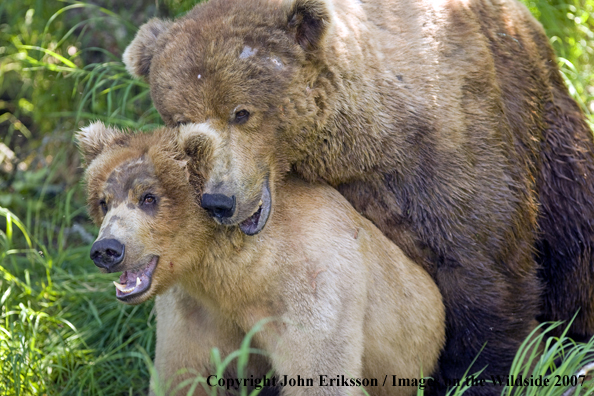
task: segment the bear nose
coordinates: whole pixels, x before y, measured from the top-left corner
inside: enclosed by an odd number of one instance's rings
[[[211,216],[219,218],[219,219],[232,217],[234,213],[235,209],[235,196],[228,197],[228,196],[221,194],[208,194],[206,193],[202,195],[201,206],[209,212]]]
[[[122,262],[125,254],[125,246],[115,239],[103,239],[95,242],[92,246],[90,254],[90,258],[92,259],[96,266],[109,270],[110,270],[118,264]]]

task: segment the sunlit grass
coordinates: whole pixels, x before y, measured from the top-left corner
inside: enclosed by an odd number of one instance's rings
[[[145,350],[151,351],[154,344],[154,322],[150,317],[151,303],[135,307],[126,306],[117,302],[110,286],[110,276],[99,273],[88,259],[88,245],[79,243],[68,247],[64,231],[68,228],[65,220],[60,224],[49,221],[46,229],[39,228],[36,235],[28,233],[22,221],[2,207],[0,212],[5,228],[0,233],[0,267],[1,271],[0,291],[2,311],[0,317],[0,394],[12,395],[65,394],[96,395],[103,394],[140,394],[148,389],[148,368],[138,351]],[[65,219],[68,206],[57,208]],[[49,235],[47,229],[54,230],[55,235]],[[48,239],[53,245],[41,243]]]

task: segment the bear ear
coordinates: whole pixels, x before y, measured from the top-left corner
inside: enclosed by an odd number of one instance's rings
[[[209,136],[199,129],[197,130],[197,125],[191,123],[180,126],[177,137],[177,144],[183,153],[191,159],[198,159],[203,161],[211,155],[215,145],[220,142],[213,136]]]
[[[203,187],[211,166],[212,157],[215,147],[218,143],[216,137],[210,136],[202,130],[196,130],[196,124],[185,124],[179,128],[177,139],[177,144],[179,148],[184,154],[187,160],[186,165],[186,175],[191,185],[198,191],[202,191]]]
[[[332,23],[333,15],[333,6],[329,0],[285,0],[284,7],[286,11],[288,27],[289,31],[294,31],[296,42],[307,51],[318,49],[322,42]]]
[[[97,121],[83,128],[75,134],[75,138],[83,156],[85,162],[87,166],[103,151],[105,147],[113,145],[115,143],[122,145],[127,136],[124,132],[111,128],[106,127],[102,122]]]
[[[138,78],[144,78],[148,77],[151,63],[157,44],[157,40],[160,35],[168,30],[172,22],[155,18],[141,26],[134,39],[127,47],[123,55],[123,61],[129,73]]]

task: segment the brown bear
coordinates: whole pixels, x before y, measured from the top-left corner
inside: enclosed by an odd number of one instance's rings
[[[580,339],[594,334],[594,160],[592,135],[578,106],[570,97],[560,75],[554,54],[541,26],[517,0],[209,0],[174,22],[154,19],[143,25],[123,56],[129,72],[149,81],[153,101],[167,126],[200,123],[234,152],[253,157],[258,164],[249,169],[233,169],[233,157],[208,179],[205,192],[214,198],[203,204],[226,225],[248,221],[271,166],[282,172],[294,171],[307,181],[324,180],[337,188],[351,204],[433,276],[445,299],[447,324],[447,343],[440,360],[441,374],[459,379],[484,345],[473,370],[488,366],[483,376],[507,374],[517,348],[534,326],[535,320],[567,320],[580,310],[569,334]],[[497,388],[471,388],[470,393],[496,394]],[[237,188],[252,186],[241,200]]]
[[[109,272],[123,272],[115,286],[117,298],[131,304],[138,304],[156,295],[157,337],[155,366],[161,380],[172,380],[175,387],[185,378],[174,375],[181,369],[190,369],[208,378],[211,385],[219,382],[210,363],[210,350],[217,346],[224,356],[239,348],[247,332],[264,318],[275,318],[253,337],[252,345],[268,353],[269,358],[253,355],[243,378],[262,378],[272,366],[281,384],[287,378],[312,379],[303,385],[282,387],[281,395],[363,395],[360,383],[374,379],[379,382],[368,390],[375,395],[411,395],[417,393],[414,386],[393,386],[393,375],[410,380],[432,374],[445,340],[445,310],[437,287],[426,271],[412,261],[368,220],[362,217],[335,189],[323,184],[310,184],[295,178],[266,178],[261,214],[264,225],[256,236],[249,236],[239,228],[220,225],[198,204],[206,175],[229,158],[227,147],[220,146],[216,136],[198,125],[191,124],[182,128],[182,145],[190,157],[185,159],[174,140],[176,130],[160,129],[151,134],[128,134],[94,123],[76,135],[88,167],[86,171],[89,211],[95,223],[101,226],[98,237],[91,250],[91,257],[97,266]],[[236,152],[236,166],[251,166],[253,159]],[[224,379],[228,385],[237,373],[229,371]],[[198,394],[208,394],[200,387]]]

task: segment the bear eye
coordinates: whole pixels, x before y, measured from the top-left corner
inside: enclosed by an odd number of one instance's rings
[[[103,212],[104,216],[106,214],[108,209],[107,204],[104,200],[101,200],[99,203],[100,207]]]
[[[155,203],[156,203],[156,197],[151,194],[147,194],[142,198],[141,203],[143,205],[151,205]]]
[[[176,116],[171,117],[172,124],[176,126],[177,127],[183,126],[183,125],[187,124],[187,120],[183,116],[179,115],[174,115]]]
[[[249,111],[248,111],[244,109],[237,111],[235,114],[235,122],[239,124],[242,124],[248,121],[250,115]]]

